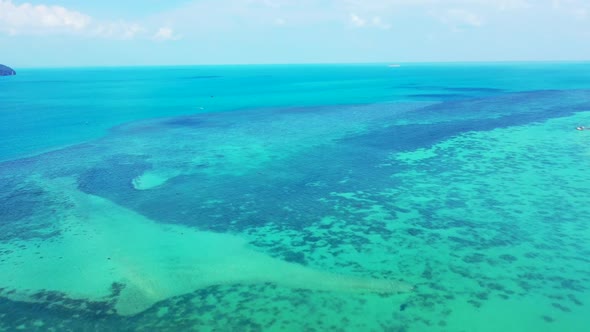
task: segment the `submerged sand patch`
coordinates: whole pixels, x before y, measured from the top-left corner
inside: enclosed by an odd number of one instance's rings
[[[112,294],[113,283],[122,285],[122,289],[115,299],[115,311],[121,315],[132,315],[143,311],[160,301],[210,286],[245,283],[271,283],[292,288],[335,291],[393,293],[409,291],[413,288],[403,282],[352,277],[311,269],[299,264],[285,262],[249,248],[244,240],[232,235],[200,231],[183,226],[158,224],[135,212],[119,206],[101,197],[85,194],[76,190],[71,179],[44,181],[44,187],[69,199],[70,208],[60,221],[63,235],[51,241],[33,241],[22,247],[20,243],[2,244],[3,249],[14,247],[14,254],[6,256],[0,264],[0,284],[5,290],[3,295],[21,300],[33,299],[38,292],[58,292],[70,298],[92,301],[107,301]]]

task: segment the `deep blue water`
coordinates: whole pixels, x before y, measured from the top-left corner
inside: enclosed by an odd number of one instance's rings
[[[0,137],[3,143],[0,147],[0,160],[34,153],[99,137],[118,124],[147,118],[259,108],[371,103],[389,101],[444,101],[496,95],[507,92],[555,89],[569,89],[588,88],[588,63],[493,63],[489,64],[406,64],[398,68],[390,68],[383,64],[351,65],[196,66],[192,67],[146,67],[42,69],[21,69],[16,77],[0,78]]]

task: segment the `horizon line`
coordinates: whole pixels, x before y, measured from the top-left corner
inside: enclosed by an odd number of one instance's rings
[[[454,61],[403,61],[397,62],[393,61],[359,62],[301,62],[285,63],[281,62],[271,63],[214,63],[192,64],[140,64],[136,65],[132,64],[110,65],[83,65],[61,66],[13,66],[5,64],[11,68],[16,69],[66,69],[89,68],[137,68],[160,67],[212,67],[235,66],[289,66],[322,65],[389,65],[393,64],[398,65],[424,65],[447,64],[498,64],[553,63],[590,63],[590,59],[585,60],[486,60],[482,61],[478,60]]]

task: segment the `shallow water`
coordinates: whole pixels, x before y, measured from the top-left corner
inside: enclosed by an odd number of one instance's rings
[[[590,309],[590,226],[586,217],[590,214],[590,131],[575,131],[576,125],[590,125],[590,83],[581,74],[588,64],[553,64],[455,65],[390,68],[384,66],[216,67],[71,70],[64,82],[49,82],[50,70],[31,70],[18,80],[1,79],[0,86],[8,96],[0,114],[5,144],[0,172],[0,326],[1,330],[188,330],[499,331],[578,331],[587,326]],[[88,122],[87,132],[71,124]],[[29,99],[33,90],[42,97]],[[155,75],[162,80],[147,83]]]

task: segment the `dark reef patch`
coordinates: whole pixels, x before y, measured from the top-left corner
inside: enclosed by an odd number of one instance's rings
[[[480,87],[454,87],[444,86],[428,85],[424,85],[417,83],[411,83],[409,84],[403,84],[396,87],[397,88],[401,88],[418,90],[423,91],[440,91],[461,92],[479,94],[496,94],[500,93],[505,92],[505,90],[496,88]]]
[[[361,153],[354,147],[328,145],[292,158],[274,161],[267,167],[237,176],[229,175],[218,176],[197,172],[193,174],[177,176],[159,187],[143,191],[134,190],[131,180],[151,168],[145,157],[122,155],[112,157],[84,172],[79,178],[79,188],[84,192],[104,197],[118,204],[139,212],[152,219],[160,222],[181,224],[205,230],[224,232],[239,232],[271,223],[280,229],[292,229],[301,230],[318,221],[318,216],[331,215],[343,215],[351,222],[364,223],[361,218],[354,220],[351,215],[325,199],[331,197],[331,193],[346,191],[352,186],[370,186],[376,190],[375,183],[384,189],[396,181],[377,181],[378,178],[385,178],[391,173],[389,169],[368,169],[367,165],[378,162],[385,155]],[[206,204],[205,201],[218,201],[218,204]],[[383,232],[379,227],[372,232]],[[346,200],[334,196],[334,200]],[[283,176],[288,169],[289,177]],[[321,180],[321,185],[314,184]]]
[[[499,258],[507,262],[514,262],[518,260],[515,256],[507,254],[502,254],[504,255],[500,255]]]
[[[489,131],[494,129],[525,125],[531,123],[544,121],[553,118],[571,115],[577,111],[587,109],[587,101],[576,99],[559,91],[541,91],[535,92],[513,94],[506,96],[491,98],[484,98],[465,101],[445,102],[425,107],[412,113],[413,117],[419,118],[421,122],[426,121],[430,118],[439,119],[435,122],[424,124],[411,124],[390,126],[383,129],[349,137],[341,140],[346,143],[387,150],[393,152],[415,150],[421,148],[427,148],[442,141],[470,131]],[[563,94],[567,98],[573,98],[567,106],[554,104],[554,99]],[[467,119],[457,118],[469,112],[477,112],[478,119]],[[543,105],[543,100],[553,101]]]
[[[85,193],[96,195],[106,198],[118,203],[122,202],[134,196],[138,191],[133,188],[132,180],[146,171],[151,169],[151,165],[147,162],[143,156],[129,155],[114,155],[100,164],[83,172],[78,178],[78,189]]]
[[[474,97],[464,94],[449,93],[445,94],[430,93],[428,94],[411,94],[406,96],[413,99],[424,100],[439,100],[443,101],[452,100],[458,100],[472,98]]]
[[[166,126],[177,127],[193,127],[193,128],[202,126],[207,123],[207,122],[200,117],[190,116],[185,116],[183,117],[176,117],[162,121],[161,123]]]
[[[559,303],[552,303],[551,305],[555,308],[556,308],[564,312],[571,312],[571,309]]]
[[[282,258],[286,261],[303,265],[306,265],[307,263],[305,258],[305,254],[301,252],[288,251],[284,253]]]
[[[46,206],[50,203],[47,196],[47,192],[40,187],[32,184],[19,184],[16,180],[8,179],[4,179],[0,183],[0,225],[5,224],[12,223],[28,217],[34,216]]]
[[[55,216],[52,211],[60,208],[64,208],[66,203],[58,200],[47,192],[42,188],[32,183],[20,183],[17,179],[9,178],[0,179],[0,241],[10,241],[15,239],[26,240],[35,238],[40,239],[47,239],[59,235],[60,231],[55,222]]]
[[[495,88],[472,87],[444,87],[443,90],[450,91],[470,92],[485,93],[499,93],[504,92],[504,90]]]

